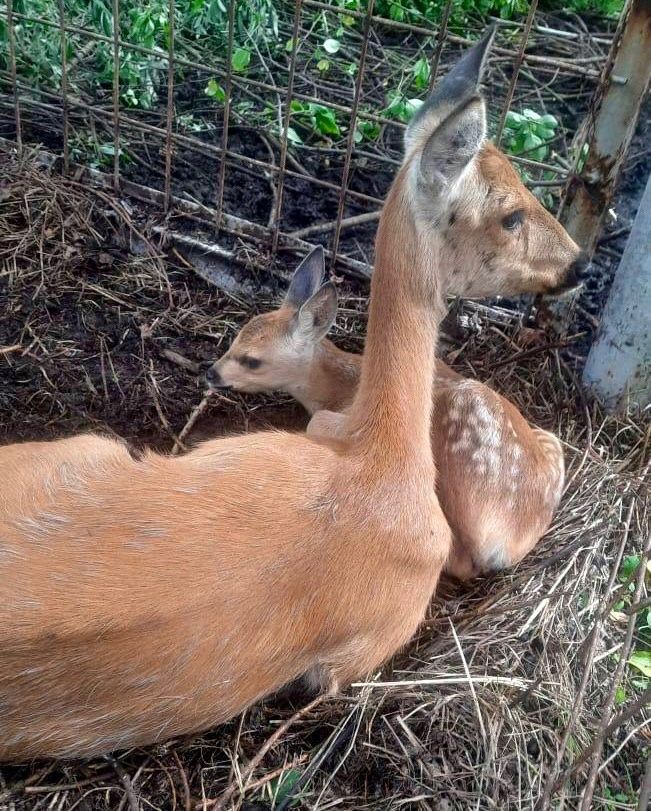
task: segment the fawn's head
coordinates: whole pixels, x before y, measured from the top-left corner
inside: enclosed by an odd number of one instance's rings
[[[514,295],[524,293],[552,293],[575,287],[587,265],[583,254],[561,225],[526,188],[505,155],[487,140],[486,107],[479,85],[494,29],[470,49],[434,90],[409,125],[405,137],[405,160],[396,184],[419,233],[435,248],[446,292],[466,296]]]
[[[229,388],[251,393],[290,389],[304,381],[316,347],[334,323],[337,310],[337,296],[335,286],[329,282],[323,283],[325,269],[323,249],[317,246],[301,263],[295,272],[282,305],[279,309],[254,317],[243,327],[226,353],[210,367],[206,375],[207,381],[212,388]]]

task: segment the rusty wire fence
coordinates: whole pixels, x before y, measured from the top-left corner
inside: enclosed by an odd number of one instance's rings
[[[213,252],[224,259],[267,268],[280,251],[302,251],[319,241],[340,270],[365,277],[370,273],[372,236],[383,198],[400,161],[404,126],[417,101],[483,29],[487,20],[467,20],[463,37],[454,23],[454,0],[444,3],[437,28],[428,21],[387,19],[375,13],[375,0],[357,4],[308,0],[276,4],[268,29],[282,48],[271,49],[240,26],[244,4],[231,0],[215,34],[191,36],[176,27],[175,0],[161,3],[159,19],[166,18],[164,45],[132,41],[133,23],[123,15],[126,0],[93,0],[82,19],[67,0],[43,4],[6,0],[0,12],[5,22],[3,64],[0,74],[0,135],[6,148],[40,144],[60,160],[63,173],[92,174],[95,183],[142,202],[167,216],[164,229],[186,244],[209,242]],[[508,150],[530,188],[553,210],[560,210],[566,188],[580,177],[586,158],[595,106],[607,86],[625,85],[627,79],[613,71],[616,50],[630,2],[619,20],[589,28],[578,18],[543,15],[534,0],[521,20],[500,21],[486,82],[493,136]],[[524,143],[511,127],[507,112],[528,110],[556,121],[547,138]],[[37,42],[49,43],[49,77],[43,78],[33,52]],[[88,65],[103,64],[101,80],[93,85],[87,80]],[[51,18],[33,12],[42,7],[58,11]]]

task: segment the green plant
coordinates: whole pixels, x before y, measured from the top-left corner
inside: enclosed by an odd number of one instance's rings
[[[431,67],[429,61],[423,57],[422,57],[414,63],[412,68],[413,82],[414,86],[419,90],[424,90],[429,87],[431,75]]]
[[[102,169],[113,165],[114,161],[115,149],[113,142],[99,142],[93,137],[89,135],[75,135],[70,140],[70,154],[73,161],[86,164],[94,169]],[[124,139],[118,153],[120,165],[128,165],[132,160],[127,151],[128,144]]]
[[[294,791],[297,787],[302,775],[301,771],[297,769],[288,769],[288,770],[272,780],[268,785],[266,793],[271,800],[274,808],[287,799]],[[288,807],[292,808],[298,806],[300,801],[297,799],[290,799]]]
[[[648,687],[651,676],[651,608],[639,608],[636,612],[635,639],[635,646],[628,659],[629,673],[629,684],[636,689],[643,690]],[[613,619],[626,620],[633,609],[632,601],[634,597],[635,584],[642,561],[640,554],[632,554],[624,557],[618,573],[618,579],[622,592],[622,596],[615,604],[613,608]],[[616,697],[620,704],[626,699],[626,685],[619,685]],[[645,576],[647,583],[651,580],[651,562],[647,562]]]
[[[150,0],[145,4],[132,0],[121,0],[119,25],[122,36],[135,45],[158,53],[161,57],[121,48],[119,73],[122,102],[128,106],[151,108],[158,100],[166,80],[170,25],[168,0]],[[208,49],[213,53],[224,53],[228,29],[228,4],[222,0],[175,0],[175,53],[196,59],[196,50]],[[15,26],[16,50],[20,57],[19,74],[35,85],[47,85],[59,91],[61,79],[61,44],[59,28],[17,19]],[[250,0],[236,5],[235,26],[235,47],[232,60],[233,71],[240,72],[247,70],[251,60],[250,41],[276,42],[279,33],[278,20],[279,0]],[[92,48],[92,62],[81,71],[74,71],[69,78],[71,89],[78,93],[108,92],[112,85],[114,70],[113,44],[98,41]],[[91,29],[106,37],[112,37],[114,29],[112,0],[64,0],[66,18],[78,27]],[[58,0],[13,0],[16,12],[53,21],[59,20]],[[66,42],[67,58],[71,61],[86,43],[84,36],[68,31]],[[8,57],[7,27],[3,16],[0,22],[0,67],[6,69]]]
[[[607,809],[634,808],[635,800],[635,794],[631,794],[621,791],[614,790],[607,786],[604,789],[604,795],[605,805]]]
[[[204,90],[205,95],[221,103],[225,101],[226,97],[226,94],[222,86],[218,83],[216,79],[210,79]]]
[[[337,138],[341,137],[341,130],[336,117],[335,111],[323,105],[311,102],[309,103],[293,100],[291,104],[292,117],[300,128],[307,133],[321,136]],[[300,135],[294,130],[289,139],[299,144]]]
[[[529,157],[533,160],[544,161],[549,153],[549,143],[554,139],[558,125],[557,119],[552,115],[542,115],[533,110],[525,108],[521,114],[511,110],[507,114],[503,136],[505,148],[510,154]]]
[[[449,24],[453,31],[462,31],[467,29],[469,20],[478,16],[497,16],[503,19],[512,19],[526,14],[529,6],[528,0],[455,0],[451,9]],[[447,0],[375,0],[374,13],[378,16],[401,22],[416,24],[431,23],[438,25]],[[607,16],[620,14],[625,0],[545,0],[545,7],[566,8],[580,13],[593,12]],[[340,8],[361,12],[366,11],[368,0],[334,0]]]
[[[251,58],[251,53],[247,48],[237,47],[232,54],[231,62],[233,70],[237,72],[244,72],[250,64]]]
[[[388,99],[389,103],[383,112],[384,116],[407,123],[413,116],[423,103],[423,99],[413,98],[408,98],[402,93],[398,91],[391,91],[388,95]]]
[[[380,131],[380,125],[374,122],[363,120],[357,120],[356,130],[354,136],[355,143],[359,143],[365,140],[370,141],[374,141],[379,137]]]

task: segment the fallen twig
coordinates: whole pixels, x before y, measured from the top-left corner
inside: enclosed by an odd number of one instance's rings
[[[331,221],[326,223],[320,223],[290,232],[288,235],[294,238],[303,238],[314,234],[326,232],[332,230],[336,227],[336,221]],[[357,215],[342,219],[340,226],[342,229],[376,221],[380,218],[381,211],[374,211]]]
[[[207,390],[204,394],[203,398],[191,413],[184,427],[177,437],[171,452],[172,455],[176,455],[182,450],[186,450],[186,446],[184,445],[184,441],[192,429],[196,422],[208,406],[213,392]]]
[[[162,355],[169,361],[194,374],[200,374],[200,368],[199,364],[182,355],[179,353],[169,349],[165,348],[162,351]]]

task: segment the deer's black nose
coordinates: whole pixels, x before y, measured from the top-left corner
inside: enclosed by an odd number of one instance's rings
[[[221,388],[225,388],[226,386],[221,376],[219,371],[216,367],[216,365],[212,365],[206,372],[205,377],[206,382],[211,388],[216,389]]]
[[[590,261],[587,255],[583,252],[581,252],[571,265],[568,271],[565,284],[566,287],[572,287],[577,285],[586,278],[590,269]]]

